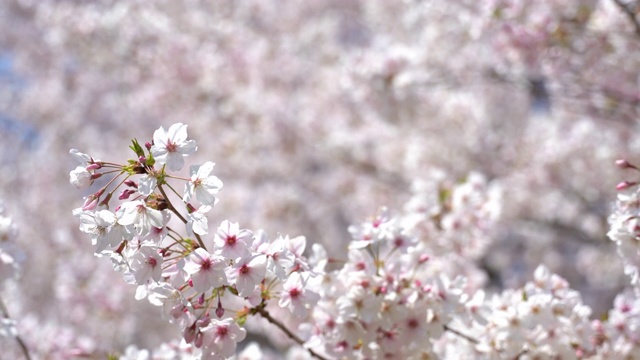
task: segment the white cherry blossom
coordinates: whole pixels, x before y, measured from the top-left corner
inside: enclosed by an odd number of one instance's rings
[[[224,270],[226,266],[223,258],[219,256],[211,254],[202,248],[199,248],[190,254],[185,265],[185,270],[190,276],[194,289],[198,292],[203,292],[224,285],[228,285],[227,277]]]
[[[213,206],[217,201],[216,195],[223,185],[222,181],[217,177],[213,175],[210,175],[215,164],[209,161],[199,166],[197,165],[192,165],[190,169],[191,177],[189,181],[185,184],[184,197],[184,202],[190,202],[194,194],[197,199],[201,204]]]
[[[153,139],[154,142],[151,148],[151,153],[158,164],[167,164],[170,170],[177,171],[181,170],[184,164],[184,157],[191,155],[196,151],[197,147],[195,140],[187,140],[187,125],[181,123],[177,123],[170,126],[168,130],[161,127],[154,132]]]

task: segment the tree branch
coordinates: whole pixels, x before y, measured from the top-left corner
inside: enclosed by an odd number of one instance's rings
[[[633,12],[631,8],[621,0],[613,0],[618,7],[622,10],[631,21],[635,27],[635,31],[638,36],[640,36],[640,23],[637,18],[635,13]]]
[[[296,335],[291,332],[286,326],[271,316],[264,308],[264,304],[262,304],[254,309],[258,313],[268,321],[277,327],[287,335],[291,339],[299,345],[304,347],[304,341]],[[318,359],[324,360],[328,360],[328,359],[317,353],[313,350],[309,348],[305,349],[314,357]]]
[[[470,342],[474,344],[478,344],[479,342],[478,340],[457,330],[452,328],[445,324],[444,327],[445,330],[450,332],[460,337],[465,339]]]
[[[173,205],[161,185],[158,185],[157,187],[163,196],[169,208],[183,223],[187,224],[188,221],[181,215]],[[199,235],[194,233],[195,236],[198,242],[199,246],[206,250],[206,248],[200,236]]]
[[[19,345],[24,355],[27,360],[31,360],[31,359],[28,348],[24,342],[18,334],[17,335],[16,333],[15,338]],[[7,309],[2,300],[2,298],[0,298],[0,311],[2,311],[4,319],[10,319],[10,317]]]

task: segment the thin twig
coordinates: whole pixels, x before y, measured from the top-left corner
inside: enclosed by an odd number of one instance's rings
[[[188,221],[178,212],[170,201],[166,193],[160,184],[157,187],[165,199],[167,204],[169,208],[183,223],[187,224]],[[200,236],[194,232],[194,234],[199,244],[199,246],[206,250],[206,248]]]
[[[31,360],[31,359],[28,348],[24,342],[18,334],[17,335],[16,333],[15,338],[19,345],[24,355],[27,360]],[[4,319],[10,319],[10,317],[7,309],[1,297],[0,298],[0,310],[2,311]]]
[[[271,316],[264,308],[264,306],[258,306],[256,309],[257,313],[258,313],[268,321],[273,324],[285,333],[288,337],[301,346],[304,346],[304,341],[296,335],[291,332],[286,326]],[[323,360],[328,360],[328,359],[317,353],[313,350],[309,348],[305,349],[314,357]]]
[[[624,12],[634,25],[636,34],[640,37],[640,23],[637,18],[635,13],[633,12],[631,8],[621,0],[613,0],[620,9]]]
[[[465,339],[470,342],[476,344],[480,343],[479,342],[478,340],[455,329],[452,328],[445,324],[444,327],[445,330],[450,332],[460,337]]]

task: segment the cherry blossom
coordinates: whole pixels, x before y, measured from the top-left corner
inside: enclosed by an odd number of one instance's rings
[[[307,288],[307,282],[300,273],[295,272],[289,276],[283,285],[282,295],[281,296],[278,304],[282,307],[288,307],[293,314],[301,318],[306,316],[311,306],[319,300],[319,295],[313,291]]]
[[[217,176],[210,175],[215,164],[211,162],[207,162],[200,166],[194,165],[190,167],[191,176],[190,180],[186,183],[183,197],[184,201],[189,202],[194,194],[200,203],[204,205],[209,205],[213,206],[216,203],[217,199],[214,195],[221,189],[223,185],[221,180]]]
[[[150,232],[152,228],[161,228],[165,225],[163,222],[164,218],[161,211],[148,207],[142,200],[138,200],[124,203],[116,213],[118,223],[125,226],[129,225],[133,225],[138,235],[146,235]]]
[[[83,166],[79,166],[72,170],[69,175],[70,177],[70,183],[76,187],[77,189],[81,189],[89,187],[93,182],[92,174],[88,171]]]
[[[187,230],[189,234],[194,234],[203,235],[208,234],[208,220],[206,214],[211,210],[211,206],[203,205],[195,211],[188,214]]]
[[[187,262],[185,265],[185,271],[189,274],[195,290],[199,292],[207,291],[207,290],[228,284],[227,277],[224,271],[226,265],[224,262],[224,258],[219,256],[210,254],[205,249],[199,248],[190,254]]]
[[[265,255],[255,255],[243,258],[227,270],[227,275],[230,282],[235,283],[239,296],[243,297],[247,297],[251,295],[255,289],[265,278],[267,261]]]
[[[235,259],[249,255],[248,246],[253,241],[253,234],[250,230],[244,229],[240,229],[238,223],[232,222],[225,220],[220,225],[218,228],[214,238],[214,243],[220,255],[231,259]]]
[[[160,164],[167,164],[170,169],[174,171],[178,171],[184,166],[184,157],[191,155],[196,151],[197,147],[195,140],[187,140],[187,125],[181,123],[177,123],[170,126],[168,130],[161,127],[153,133],[153,139],[154,143],[151,148],[151,152],[155,160]]]
[[[131,257],[131,262],[130,266],[137,284],[143,284],[150,280],[160,281],[161,277],[163,258],[158,252],[156,247],[151,245],[146,244],[141,246]]]
[[[219,357],[226,358],[230,357],[235,354],[235,350],[238,342],[242,341],[246,336],[246,330],[239,327],[230,317],[222,320],[212,319],[211,320],[210,324],[203,328],[201,330],[204,336],[203,345]]]

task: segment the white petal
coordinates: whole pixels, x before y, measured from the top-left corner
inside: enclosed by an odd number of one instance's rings
[[[173,143],[180,143],[184,142],[187,138],[187,125],[181,123],[177,123],[172,125],[171,125],[169,129],[167,134],[169,138],[170,139],[171,139]]]
[[[161,211],[153,209],[147,207],[146,210],[149,221],[151,225],[157,228],[161,228],[165,226],[163,221],[164,219],[163,214]]]
[[[157,178],[151,176],[147,174],[143,176],[142,176],[139,181],[138,192],[144,196],[148,196],[152,193],[153,193],[157,185]]]
[[[197,174],[198,178],[203,179],[207,178],[212,171],[215,165],[215,163],[208,161],[198,167],[197,172]]]
[[[153,137],[154,146],[161,147],[166,147],[168,138],[167,133],[163,127],[162,126],[154,132]]]
[[[197,149],[197,144],[195,140],[190,140],[185,142],[177,143],[177,152],[178,152],[185,155],[190,155],[194,153]]]

